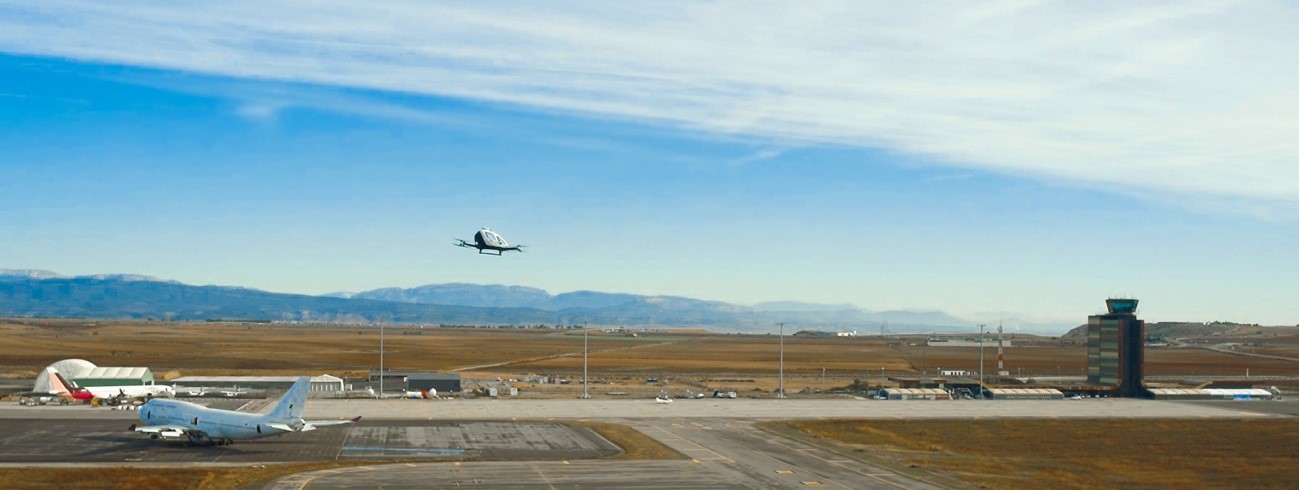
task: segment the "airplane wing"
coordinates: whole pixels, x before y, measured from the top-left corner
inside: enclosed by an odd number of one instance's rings
[[[171,438],[178,438],[190,435],[206,437],[206,433],[181,425],[162,425],[140,426],[133,424],[129,429],[136,432],[149,434],[154,437]]]
[[[358,416],[349,420],[317,420],[313,421],[301,420],[297,423],[288,424],[282,423],[267,423],[266,426],[286,432],[302,432],[314,430],[320,427],[354,423],[358,423],[362,417]]]
[[[359,423],[362,417],[358,416],[348,420],[320,420],[304,421],[305,427],[301,430],[312,430],[318,427],[346,424],[352,424]]]

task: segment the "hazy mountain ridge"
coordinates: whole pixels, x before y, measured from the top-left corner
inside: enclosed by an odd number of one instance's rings
[[[800,303],[768,303],[766,308],[782,304],[802,311],[773,310],[683,297],[577,291],[553,295],[540,289],[521,286],[454,284],[427,285],[414,288],[384,288],[358,293],[335,293],[325,296],[275,293],[233,286],[195,286],[131,274],[110,274],[70,277],[47,271],[0,269],[0,316],[34,316],[155,319],[200,321],[217,319],[234,320],[370,323],[380,322],[438,324],[519,325],[539,324],[558,325],[589,324],[615,326],[699,327],[733,331],[771,331],[777,321],[805,326],[843,330],[857,329],[865,333],[888,321],[890,332],[928,332],[969,330],[969,323],[940,312],[870,312],[865,310],[827,308]]]
[[[453,283],[428,285],[408,289],[384,288],[356,293],[335,293],[331,296],[414,302],[424,304],[483,306],[476,298],[491,296],[493,307],[528,307],[573,314],[576,310],[621,321],[660,324],[668,321],[717,322],[725,321],[753,323],[783,321],[797,321],[828,325],[849,325],[863,328],[879,326],[882,322],[889,323],[892,330],[929,326],[962,326],[972,323],[935,310],[902,310],[875,312],[847,304],[832,305],[789,301],[761,303],[751,307],[722,302],[673,296],[655,296],[589,291],[577,291],[552,295],[541,289],[513,286]]]

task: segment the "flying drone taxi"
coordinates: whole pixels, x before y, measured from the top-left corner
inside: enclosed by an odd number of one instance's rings
[[[522,252],[523,245],[510,246],[505,239],[495,232],[487,228],[483,228],[475,233],[473,244],[461,239],[455,239],[459,242],[454,244],[461,247],[476,248],[480,254],[490,254],[494,251],[496,255],[502,255],[506,251],[515,251]]]

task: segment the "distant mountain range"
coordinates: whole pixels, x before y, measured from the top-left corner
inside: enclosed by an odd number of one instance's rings
[[[0,316],[121,318],[199,321],[212,320],[295,321],[301,322],[514,325],[569,325],[585,323],[602,326],[707,328],[720,331],[769,332],[777,321],[793,323],[798,329],[859,330],[870,334],[885,324],[892,333],[969,331],[971,323],[939,311],[871,311],[844,304],[830,305],[779,301],[750,306],[680,297],[580,291],[552,295],[541,289],[519,286],[461,284],[439,284],[408,288],[386,288],[356,293],[336,293],[320,296],[274,293],[240,287],[188,285],[141,275],[113,274],[71,277],[40,270],[0,269]]]

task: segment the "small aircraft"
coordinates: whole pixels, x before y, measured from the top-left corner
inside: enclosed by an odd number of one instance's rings
[[[247,394],[248,392],[235,386],[233,389],[227,390],[221,390],[221,392],[224,396],[231,397],[235,397]]]
[[[413,399],[429,399],[438,398],[436,389],[431,388],[428,390],[417,390],[405,391],[403,395],[404,398]]]
[[[461,239],[455,239],[459,242],[453,244],[457,246],[471,248],[476,248],[480,254],[489,254],[494,251],[498,256],[503,254],[506,251],[515,251],[522,252],[523,245],[510,246],[505,239],[495,232],[487,228],[483,228],[475,233],[473,244]]]
[[[282,397],[268,414],[257,414],[210,408],[184,401],[159,399],[152,399],[139,408],[140,425],[132,424],[129,430],[149,434],[151,439],[184,439],[187,445],[199,444],[228,445],[237,440],[246,440],[297,432],[306,432],[320,427],[360,422],[361,417],[345,420],[308,421],[301,419],[310,385],[310,377],[300,377]]]

